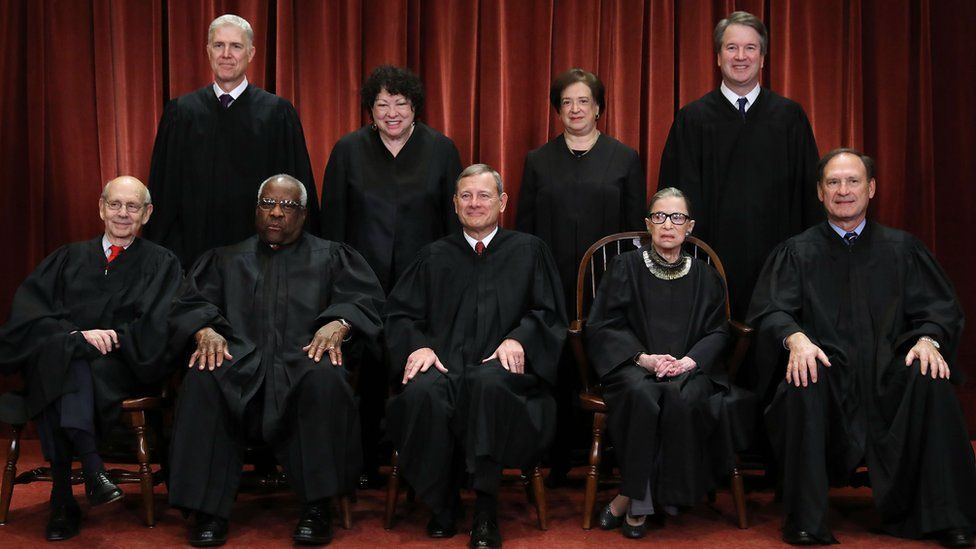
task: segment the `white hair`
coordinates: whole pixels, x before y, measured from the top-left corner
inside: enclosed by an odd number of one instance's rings
[[[292,184],[299,190],[300,196],[299,202],[304,208],[307,204],[307,191],[305,185],[295,177],[287,174],[278,174],[270,177],[263,181],[259,187],[257,195],[257,199],[260,200],[266,185],[272,182],[287,182]]]
[[[213,41],[213,37],[217,28],[227,25],[238,27],[244,32],[247,42],[246,46],[251,47],[253,43],[254,36],[252,28],[248,21],[241,17],[233,14],[225,14],[218,17],[211,22],[208,31],[208,44]]]

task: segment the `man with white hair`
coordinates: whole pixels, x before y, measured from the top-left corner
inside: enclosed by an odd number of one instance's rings
[[[355,337],[372,344],[379,333],[383,291],[367,263],[352,247],[311,236],[303,231],[309,197],[301,181],[281,173],[262,182],[254,211],[257,234],[241,242],[204,253],[192,267],[169,316],[174,342],[189,359],[176,410],[171,457],[170,504],[196,514],[188,539],[193,546],[218,546],[227,540],[228,520],[241,478],[243,446],[256,441],[270,444],[290,483],[305,505],[292,539],[300,544],[325,544],[331,540],[331,497],[353,491],[362,463],[359,417],[350,379],[352,368],[343,342]]]
[[[250,213],[255,193],[261,181],[273,174],[287,173],[306,183],[311,197],[307,212],[312,230],[318,232],[318,203],[302,126],[296,111],[290,102],[248,83],[245,72],[255,53],[253,30],[246,19],[225,13],[210,24],[206,49],[214,79],[213,83],[169,102],[160,121],[152,157],[149,186],[156,199],[156,217],[146,230],[146,237],[174,251],[186,268],[205,250],[238,242],[252,234],[253,222]]]
[[[178,260],[172,252],[136,236],[154,211],[147,188],[135,177],[121,176],[106,183],[98,203],[105,232],[94,239],[65,245],[50,255],[30,274],[15,294],[9,320],[0,330],[0,373],[20,372],[27,388],[25,399],[7,398],[0,414],[6,422],[23,423],[30,417],[35,422],[45,458],[50,462],[52,479],[51,514],[46,530],[47,540],[60,541],[77,535],[80,525],[80,508],[71,492],[71,457],[78,457],[85,475],[86,498],[92,506],[120,500],[124,494],[109,478],[97,449],[97,437],[119,419],[121,400],[156,388],[171,370],[166,367],[166,321],[171,301],[182,278]]]

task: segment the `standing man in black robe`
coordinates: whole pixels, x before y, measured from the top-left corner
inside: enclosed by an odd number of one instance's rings
[[[51,513],[45,535],[50,542],[74,537],[80,528],[80,509],[71,491],[71,457],[78,455],[85,475],[85,493],[90,504],[98,505],[122,499],[124,493],[106,476],[103,462],[97,451],[97,436],[118,420],[122,399],[155,389],[170,371],[164,359],[166,348],[166,317],[182,277],[178,259],[170,251],[137,237],[140,228],[150,217],[154,209],[147,188],[135,177],[121,176],[106,183],[99,201],[99,214],[105,225],[105,233],[95,239],[63,246],[45,259],[15,293],[9,321],[0,330],[0,367],[6,373],[21,372],[28,392],[23,402],[7,401],[14,409],[3,409],[3,414],[21,423],[33,417],[45,458],[51,463]]]
[[[760,86],[759,80],[768,46],[768,32],[763,22],[751,14],[739,11],[720,21],[714,31],[714,46],[723,81],[720,88],[683,107],[676,115],[663,152],[659,177],[659,188],[676,187],[685,193],[697,211],[697,232],[721,257],[726,269],[733,318],[742,320],[745,316],[755,280],[769,252],[778,244],[823,218],[815,190],[815,173],[818,151],[809,121],[799,104]]]
[[[353,491],[362,461],[358,414],[343,342],[354,336],[373,340],[380,331],[381,286],[363,258],[351,248],[303,233],[308,196],[303,184],[289,175],[272,176],[260,186],[255,210],[257,235],[236,244],[207,252],[195,263],[175,301],[170,319],[175,344],[192,352],[176,410],[171,459],[170,504],[194,512],[196,521],[188,536],[191,546],[219,545],[226,542],[230,512],[241,477],[243,445],[251,441],[269,442],[305,507],[292,537],[297,543],[322,544],[331,541],[330,497]]]
[[[313,233],[318,233],[318,202],[302,126],[295,108],[286,100],[248,83],[245,72],[255,53],[253,30],[247,21],[236,15],[224,14],[210,24],[206,48],[214,78],[213,83],[169,102],[160,121],[152,156],[149,184],[156,201],[157,213],[154,222],[147,227],[146,237],[174,251],[187,268],[206,250],[238,242],[253,234],[253,220],[250,213],[259,183],[273,174],[287,173],[306,183],[311,198],[306,215]]]
[[[836,543],[827,525],[828,486],[847,484],[859,463],[865,463],[884,532],[909,539],[935,535],[946,547],[971,547],[976,523],[976,464],[961,409],[950,380],[960,380],[962,372],[951,366],[964,319],[952,285],[927,249],[910,234],[866,220],[867,207],[876,189],[872,159],[852,149],[837,149],[827,154],[819,163],[818,193],[829,219],[786,241],[772,253],[759,279],[750,309],[749,323],[759,328],[757,357],[764,379],[780,375],[785,361],[785,377],[766,413],[768,429],[783,470],[784,542],[800,545]]]
[[[508,201],[499,174],[482,163],[465,168],[458,178],[453,202],[463,229],[426,246],[394,287],[384,312],[386,337],[393,364],[402,368],[403,391],[389,402],[388,415],[390,435],[399,451],[399,462],[403,475],[434,513],[426,529],[431,538],[453,537],[459,515],[461,475],[472,474],[476,500],[470,547],[498,547],[502,544],[496,516],[498,486],[504,466],[530,468],[536,464],[554,434],[556,404],[549,392],[556,380],[556,367],[567,327],[558,273],[548,248],[535,236],[499,228],[498,220]]]

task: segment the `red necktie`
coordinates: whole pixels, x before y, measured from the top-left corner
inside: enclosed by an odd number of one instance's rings
[[[477,255],[481,256],[484,252],[486,247],[484,243],[481,241],[476,242],[475,250],[477,254]]]
[[[118,257],[118,256],[124,249],[122,246],[110,245],[110,253],[107,259],[107,263],[110,263]]]

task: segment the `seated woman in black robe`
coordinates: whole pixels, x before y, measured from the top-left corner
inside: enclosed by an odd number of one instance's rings
[[[590,359],[603,383],[605,400],[609,408],[609,429],[616,448],[623,478],[620,492],[599,515],[601,529],[621,528],[624,536],[638,539],[646,533],[646,516],[662,511],[671,514],[696,503],[735,465],[733,435],[731,405],[750,402],[737,388],[733,393],[720,358],[729,338],[723,282],[714,268],[682,252],[682,244],[694,225],[685,196],[677,189],[666,187],[653,196],[646,224],[652,243],[617,257],[603,279],[589,317],[586,334]]]

